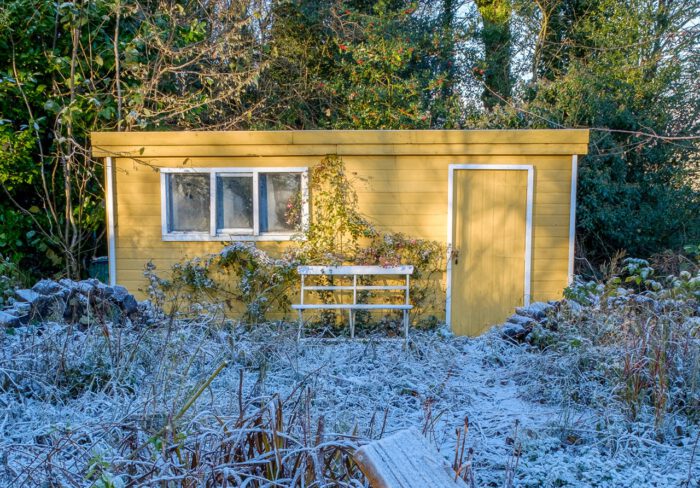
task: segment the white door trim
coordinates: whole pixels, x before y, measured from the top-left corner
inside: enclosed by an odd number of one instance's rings
[[[526,223],[525,252],[524,294],[523,301],[525,306],[529,305],[531,296],[531,272],[532,250],[532,223],[534,188],[534,165],[482,164],[450,164],[448,176],[447,247],[446,306],[446,322],[451,327],[451,284],[452,272],[453,212],[454,174],[455,170],[522,170],[527,171]]]
[[[576,214],[577,187],[578,169],[578,155],[572,155],[570,202],[569,237],[568,266],[568,283],[570,286],[573,282],[574,272],[575,246]]]

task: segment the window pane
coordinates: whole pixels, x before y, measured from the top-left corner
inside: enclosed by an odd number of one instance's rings
[[[210,223],[210,182],[208,174],[172,174],[168,177],[170,186],[169,197],[170,195],[169,207],[170,211],[169,226],[169,231],[194,231],[208,232]]]
[[[217,197],[217,227],[220,229],[253,229],[253,179],[251,176],[231,177],[217,177],[217,184],[218,188]]]
[[[260,232],[294,232],[298,230],[301,222],[301,175],[288,173],[260,173],[259,178],[260,204]]]

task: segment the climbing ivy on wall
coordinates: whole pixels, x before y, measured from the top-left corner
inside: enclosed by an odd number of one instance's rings
[[[444,304],[444,297],[441,282],[445,267],[446,247],[440,243],[380,230],[359,212],[358,198],[341,158],[336,155],[328,155],[310,169],[309,185],[311,221],[303,235],[300,228],[297,237],[275,257],[247,242],[233,242],[226,245],[220,253],[184,261],[173,266],[167,279],[160,276],[152,264],[147,265],[146,275],[150,283],[148,291],[155,303],[176,313],[223,313],[240,316],[245,323],[253,324],[268,320],[275,314],[287,312],[298,291],[299,278],[295,268],[300,265],[336,265],[345,264],[395,266],[401,264],[414,265],[411,289],[411,299],[418,322],[424,326],[435,325]],[[369,323],[369,316],[358,317],[358,325]],[[333,295],[319,295],[320,300],[334,300]],[[324,316],[325,320],[333,320],[333,316]]]

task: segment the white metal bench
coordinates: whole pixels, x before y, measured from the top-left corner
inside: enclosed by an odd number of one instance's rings
[[[300,304],[293,304],[292,308],[298,311],[299,319],[299,327],[298,334],[300,338],[303,327],[303,310],[349,310],[350,337],[354,337],[355,327],[355,313],[359,310],[401,310],[403,314],[404,337],[408,340],[409,320],[408,312],[414,307],[410,303],[409,296],[410,276],[413,272],[413,266],[407,265],[393,267],[371,266],[299,266],[297,270],[301,278]],[[403,291],[404,302],[400,304],[371,304],[357,303],[358,291]],[[352,291],[352,303],[305,303],[305,295],[306,291]],[[398,285],[358,285],[358,276],[392,276],[405,276],[405,284]],[[352,285],[306,285],[305,280],[306,276],[320,276],[320,275],[352,277]]]

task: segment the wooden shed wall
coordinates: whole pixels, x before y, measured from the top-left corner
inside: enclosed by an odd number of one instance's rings
[[[159,167],[311,167],[327,154],[340,154],[357,192],[361,211],[382,228],[422,238],[446,242],[448,169],[449,164],[512,164],[533,165],[535,169],[533,223],[532,300],[559,299],[568,277],[570,204],[573,155],[587,153],[588,132],[580,130],[544,131],[347,131],[96,133],[92,136],[94,156],[113,158],[116,262],[116,281],[134,291],[144,287],[143,267],[150,259],[163,271],[184,258],[217,252],[225,242],[164,242],[161,237],[160,178]],[[274,252],[286,243],[260,242],[260,247]]]

